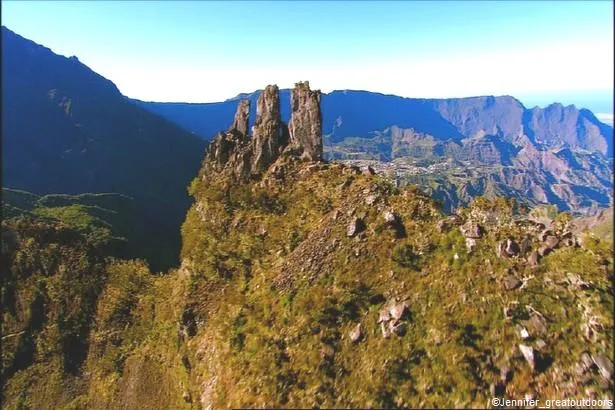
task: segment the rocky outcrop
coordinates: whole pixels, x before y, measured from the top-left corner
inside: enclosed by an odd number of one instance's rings
[[[321,95],[319,90],[314,91],[310,90],[309,82],[299,82],[295,86],[291,93],[291,118],[289,123],[290,143],[292,151],[302,158],[306,158],[310,160],[321,160],[323,152],[323,147],[321,135],[322,125],[322,116],[320,108],[320,97]]]
[[[395,300],[390,300],[379,312],[377,323],[381,325],[382,336],[387,339],[391,334],[395,334],[399,336],[405,335],[406,327],[405,320],[407,320],[410,313],[408,305],[406,302],[396,303]]]
[[[253,130],[253,160],[251,170],[253,174],[259,174],[268,168],[277,158],[282,149],[287,145],[288,141],[286,126],[282,123],[280,115],[280,100],[278,87],[274,85],[269,85],[265,89],[259,96],[257,104],[257,116]]]
[[[257,101],[256,118],[250,137],[249,132],[249,118],[250,100],[240,100],[232,125],[228,131],[220,133],[210,144],[207,151],[204,167],[207,175],[211,171],[225,173],[237,180],[244,181],[257,177],[265,171],[284,153],[312,161],[320,161],[322,157],[322,122],[320,108],[320,91],[311,91],[308,82],[297,84],[292,92],[290,129],[281,119],[279,88],[275,85],[269,85],[261,93]]]
[[[248,132],[250,102],[250,100],[242,100],[239,105],[237,109],[231,129],[236,131],[242,135],[247,136]]]

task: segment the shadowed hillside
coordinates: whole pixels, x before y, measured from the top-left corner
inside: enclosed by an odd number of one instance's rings
[[[179,241],[177,230],[189,204],[185,189],[191,178],[198,169],[204,149],[203,142],[162,117],[158,117],[126,100],[112,82],[97,74],[74,57],[65,58],[2,27],[2,145],[2,164],[3,186],[43,194],[55,193],[70,194],[107,192],[123,194],[134,198],[137,210],[133,227],[152,239],[150,252],[140,256],[147,256],[155,269],[163,269],[176,264]]]

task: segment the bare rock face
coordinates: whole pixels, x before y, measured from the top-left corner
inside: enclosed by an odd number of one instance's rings
[[[292,91],[291,96],[291,118],[289,123],[290,143],[290,147],[294,153],[304,159],[316,161],[321,160],[323,151],[322,136],[322,116],[320,108],[320,90],[311,91],[308,82],[298,82]]]
[[[231,130],[236,130],[241,136],[247,137],[248,135],[249,114],[250,106],[250,100],[242,100],[240,102],[235,115]]]
[[[257,102],[257,116],[253,130],[253,152],[252,173],[259,174],[268,168],[277,158],[282,150],[287,144],[288,140],[286,128],[281,121],[279,91],[277,86],[273,85],[268,85],[260,95]]]
[[[320,108],[320,91],[311,91],[307,82],[297,84],[292,92],[291,107],[292,112],[291,123],[291,135],[289,135],[289,127],[281,121],[279,89],[276,85],[268,85],[258,97],[255,123],[252,129],[252,136],[248,135],[250,102],[243,99],[239,104],[232,124],[228,131],[219,133],[208,147],[204,167],[207,172],[222,172],[239,181],[245,181],[260,175],[272,165],[283,152],[309,160],[318,161],[322,160],[322,120]]]

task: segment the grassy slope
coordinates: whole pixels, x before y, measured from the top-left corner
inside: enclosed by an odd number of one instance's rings
[[[36,309],[37,289],[45,289],[43,326],[34,328],[34,355],[30,365],[15,372],[3,388],[6,408],[90,408],[203,408],[268,406],[305,407],[486,406],[490,386],[498,382],[500,369],[506,365],[514,371],[505,393],[513,399],[534,391],[539,398],[571,397],[593,391],[600,397],[608,394],[594,372],[583,387],[573,370],[584,350],[612,358],[613,262],[609,243],[593,237],[585,238],[583,248],[563,248],[546,257],[536,269],[517,259],[496,258],[493,244],[509,236],[518,239],[528,234],[518,225],[508,224],[513,208],[505,201],[480,201],[461,216],[497,220],[483,224],[489,231],[469,256],[458,228],[440,234],[435,227],[443,218],[430,199],[411,187],[398,190],[378,177],[362,175],[337,164],[315,165],[291,163],[283,165],[285,179],[282,183],[269,176],[259,183],[231,186],[219,179],[195,179],[190,190],[197,200],[182,226],[184,267],[163,277],[152,276],[143,262],[105,260],[93,266],[87,256],[87,235],[68,243],[46,240],[25,224],[8,266],[19,278],[15,313],[3,311],[3,334],[22,329]],[[61,312],[85,312],[87,351],[76,371],[67,370],[57,325]],[[541,353],[546,368],[533,373],[519,352],[516,324],[525,325],[530,305],[548,319],[548,333],[524,342],[537,348],[538,337],[547,343]],[[394,298],[407,301],[410,311],[405,335],[383,338],[376,320],[383,304]],[[524,290],[504,291],[500,281],[509,268],[528,280]],[[393,209],[402,219],[406,234],[402,238],[384,224],[383,211]],[[345,230],[353,217],[360,217],[367,223],[365,233],[350,239]],[[570,271],[593,285],[584,290],[563,282]],[[595,317],[595,336],[588,342],[581,327],[589,315]],[[360,322],[364,338],[355,345],[349,339],[349,331]],[[57,267],[57,259],[72,261],[67,269]],[[504,318],[504,307],[512,308],[512,319]]]
[[[458,228],[443,234],[434,229],[441,216],[428,199],[411,188],[398,191],[377,177],[349,176],[336,164],[310,170],[292,165],[286,171],[286,182],[278,186],[274,181],[265,188],[194,182],[193,189],[198,203],[190,210],[183,231],[183,257],[191,275],[189,307],[202,325],[188,345],[197,364],[192,374],[198,384],[212,387],[203,393],[202,402],[222,406],[346,407],[385,406],[486,406],[490,385],[498,383],[500,368],[507,365],[515,371],[507,390],[509,397],[519,397],[535,391],[541,397],[564,397],[583,387],[577,379],[570,388],[563,388],[562,374],[570,375],[583,350],[611,355],[613,294],[609,278],[613,271],[609,247],[598,241],[586,244],[587,249],[562,249],[545,258],[538,268],[529,268],[520,260],[497,258],[494,251],[496,240],[527,235],[522,228],[504,223],[495,227],[469,256]],[[524,323],[530,306],[548,318],[549,328],[542,354],[549,366],[534,376],[516,346],[521,342],[514,325]],[[411,316],[405,336],[383,339],[376,321],[383,302],[395,297],[409,302]],[[585,314],[578,306],[586,305],[604,329],[589,346],[580,329]],[[392,208],[403,220],[407,237],[400,239],[383,226],[383,210]],[[367,222],[367,233],[359,239],[345,236],[351,210]],[[520,278],[528,278],[525,289],[505,292],[500,281],[509,268]],[[595,284],[587,291],[554,284],[564,279],[570,271]],[[354,346],[347,333],[359,322],[364,329],[365,340]],[[504,319],[504,307],[519,306],[514,319]],[[604,395],[594,374],[589,389]],[[217,354],[199,358],[197,352],[206,346]],[[366,196],[381,193],[374,205],[365,204]],[[348,188],[340,188],[349,177],[353,180]],[[506,214],[507,205],[500,203],[501,213]],[[334,351],[331,358],[321,351]]]

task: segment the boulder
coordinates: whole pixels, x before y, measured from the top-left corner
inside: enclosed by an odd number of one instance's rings
[[[532,240],[529,238],[524,238],[520,243],[520,252],[521,254],[525,254],[529,252],[532,248]]]
[[[548,236],[553,236],[554,234],[552,230],[546,229],[545,228],[538,236],[539,240],[542,242],[544,242]]]
[[[347,228],[347,236],[349,237],[353,237],[357,235],[359,233],[366,229],[365,223],[364,223],[362,219],[358,218],[354,218],[350,223]]]
[[[502,279],[502,282],[504,289],[508,291],[513,290],[517,288],[521,285],[521,281],[519,279],[512,275],[508,274]]]
[[[391,210],[387,210],[383,213],[383,217],[386,228],[387,227],[394,230],[398,238],[406,236],[405,228],[402,222],[400,217]]]
[[[391,333],[388,325],[386,322],[382,322],[381,324],[380,322],[381,328],[381,330],[383,338],[389,338],[389,337]]]
[[[518,255],[520,251],[519,245],[515,241],[511,239],[506,239],[498,244],[496,251],[499,257],[508,258]]]
[[[389,332],[394,334],[398,336],[403,336],[405,333],[407,328],[405,323],[401,322],[395,322],[391,321],[389,327]]]
[[[528,265],[532,267],[534,267],[538,266],[540,258],[538,251],[534,251],[528,256],[527,261]]]
[[[471,238],[467,237],[469,238],[465,238],[465,243],[468,254],[469,253],[473,252],[477,245],[477,241],[475,238]]]
[[[388,210],[383,213],[383,217],[386,224],[393,225],[397,223],[399,219],[397,215],[391,211],[389,210]]]
[[[594,361],[591,356],[588,352],[583,352],[581,356],[581,361],[583,365],[583,367],[587,370],[591,370],[594,366]]]
[[[389,314],[391,319],[397,321],[401,320],[405,318],[409,311],[409,310],[408,306],[406,302],[396,304],[392,305],[389,309]]]
[[[372,205],[376,202],[378,197],[375,195],[368,195],[365,199],[365,203],[368,205]]]
[[[406,302],[397,303],[393,301],[389,301],[379,312],[379,316],[377,321],[381,326],[383,337],[388,338],[391,334],[395,334],[401,336],[405,333],[407,328],[405,323],[402,322],[407,319],[409,315],[409,309]]]
[[[369,166],[366,166],[366,167],[362,169],[363,174],[371,176],[371,175],[375,175],[376,173],[373,167]]]
[[[615,370],[612,361],[603,354],[594,355],[594,362],[598,368],[599,371],[603,378],[607,380],[612,380]]]
[[[517,331],[522,340],[525,340],[529,338],[530,337],[529,333],[526,328],[525,328],[521,326],[517,326]]]
[[[359,322],[351,331],[349,334],[350,340],[351,338],[352,343],[356,343],[359,342],[362,337],[362,330],[361,325]]]
[[[530,318],[526,323],[532,332],[532,334],[536,334],[543,335],[547,333],[547,323],[545,319],[541,316],[537,314],[532,314]]]
[[[519,344],[519,349],[532,370],[535,370],[535,362],[534,349],[531,347],[523,344]]]
[[[506,239],[506,245],[504,249],[506,253],[510,256],[514,256],[518,254],[520,251],[519,245],[514,241],[510,239]]]

